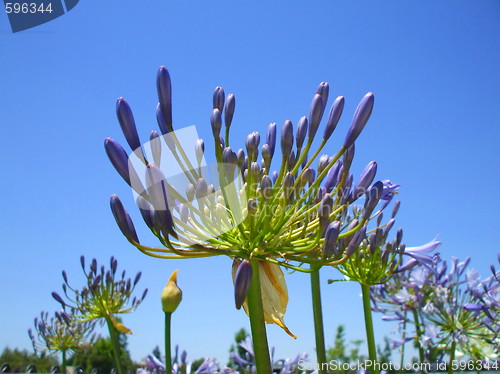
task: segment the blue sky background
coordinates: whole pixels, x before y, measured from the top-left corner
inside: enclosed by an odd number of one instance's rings
[[[149,288],[150,294],[135,314],[124,316],[124,323],[135,332],[128,340],[132,357],[138,361],[162,342],[163,320],[159,296],[171,272],[179,267],[179,283],[185,297],[174,317],[173,341],[188,351],[188,359],[214,355],[225,362],[235,331],[249,325],[245,313],[234,308],[230,260],[224,257],[190,261],[160,261],[142,255],[121,236],[109,209],[109,195],[119,193],[137,223],[139,234],[148,243],[154,242],[133,205],[132,195],[106,158],[102,142],[107,135],[125,143],[115,116],[115,99],[122,95],[131,103],[144,142],[155,125],[156,94],[155,75],[160,64],[168,66],[173,82],[174,123],[177,128],[196,124],[199,134],[209,142],[211,135],[209,123],[213,90],[218,84],[236,95],[237,103],[231,138],[243,145],[244,136],[255,129],[264,132],[270,122],[294,121],[306,113],[319,81],[330,82],[330,97],[346,96],[344,115],[330,143],[330,154],[336,151],[343,140],[358,101],[367,91],[375,92],[374,114],[358,142],[353,170],[357,175],[368,161],[378,160],[378,177],[400,183],[402,204],[398,220],[409,246],[429,241],[437,234],[444,243],[440,251],[444,258],[473,256],[472,264],[486,277],[499,252],[498,208],[500,122],[498,91],[500,84],[500,3],[496,1],[378,1],[256,2],[252,3],[181,1],[81,1],[71,12],[49,23],[12,35],[5,12],[0,13],[0,128],[1,136],[0,159],[2,174],[0,208],[0,347],[31,347],[26,331],[39,311],[58,308],[50,293],[61,288],[61,269],[66,269],[73,284],[81,284],[80,254],[107,263],[112,254],[129,273],[144,272],[139,286]],[[279,358],[305,351],[315,355],[308,275],[295,273],[287,278],[290,300],[285,322],[299,338],[295,342],[276,326],[269,326],[269,340]],[[326,279],[339,277],[332,269],[322,272],[327,345],[333,342],[335,325],[345,323],[349,339],[364,338],[360,292],[355,284],[326,285]],[[380,342],[393,326],[382,322],[377,314],[376,332]]]

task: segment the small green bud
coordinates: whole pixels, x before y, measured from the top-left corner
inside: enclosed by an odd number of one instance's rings
[[[182,299],[182,291],[177,285],[177,276],[178,270],[175,270],[172,274],[167,284],[163,290],[161,296],[162,308],[165,313],[172,313],[176,310]]]

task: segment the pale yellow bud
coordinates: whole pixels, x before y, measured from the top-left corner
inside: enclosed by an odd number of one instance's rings
[[[175,270],[172,274],[167,284],[163,290],[161,296],[162,308],[165,313],[172,313],[176,310],[182,299],[182,291],[177,285],[177,276],[178,270]]]

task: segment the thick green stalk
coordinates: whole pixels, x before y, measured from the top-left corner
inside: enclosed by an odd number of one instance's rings
[[[456,345],[456,341],[453,339],[450,351],[450,359],[448,369],[448,374],[453,374],[453,369],[455,357]]]
[[[419,360],[422,365],[425,361],[425,353],[423,348],[421,345],[421,341],[422,333],[421,326],[419,320],[418,313],[416,309],[413,309],[413,313],[415,326],[416,330],[416,340],[419,353]]]
[[[250,320],[253,344],[256,363],[256,372],[259,374],[272,374],[272,369],[268,346],[263,307],[261,291],[259,269],[259,260],[254,259],[250,260],[252,267],[252,279],[247,298],[249,315]]]
[[[166,373],[171,373],[172,371],[172,364],[171,343],[171,317],[172,313],[167,312],[166,314],[165,312],[165,359]]]
[[[62,350],[61,352],[62,358],[62,365],[61,372],[62,374],[66,374],[66,350]]]
[[[124,373],[120,358],[121,356],[121,352],[119,340],[119,334],[117,330],[115,328],[110,318],[106,318],[107,323],[114,354],[115,362],[118,373],[119,374],[124,374]]]
[[[375,341],[372,316],[370,294],[370,286],[361,284],[363,303],[364,314],[366,334],[368,347],[369,358],[372,364],[373,369],[371,372],[374,374],[378,374],[378,370],[376,370],[377,360],[376,346]]]
[[[321,297],[320,280],[320,268],[310,273],[311,281],[311,288],[314,322],[316,345],[317,360],[319,365],[319,374],[326,374],[326,370],[323,369],[326,367],[326,354],[324,332],[322,309]]]

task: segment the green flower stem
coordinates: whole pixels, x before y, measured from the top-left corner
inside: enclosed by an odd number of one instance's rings
[[[453,339],[450,351],[450,357],[448,369],[448,374],[453,374],[453,363],[455,359],[456,343],[457,342]]]
[[[119,334],[117,330],[115,328],[110,318],[106,318],[106,323],[107,323],[114,354],[115,362],[118,373],[119,374],[125,374],[123,370],[120,358],[121,356],[121,352],[119,340]]]
[[[250,260],[252,267],[252,279],[247,298],[249,315],[250,320],[253,344],[256,363],[256,372],[259,374],[270,374],[272,369],[268,346],[262,299],[260,282],[259,265],[259,261],[255,259]]]
[[[324,332],[322,309],[321,297],[320,280],[320,269],[318,268],[310,273],[311,281],[311,288],[314,322],[315,332],[316,346],[317,360],[320,368],[318,372],[321,374],[326,374],[326,370],[322,369],[326,366],[326,354]]]
[[[416,309],[413,309],[413,314],[416,331],[416,340],[419,353],[419,357],[420,363],[424,363],[425,359],[425,355],[423,347],[421,345],[421,341],[422,333],[421,326],[419,320],[418,313]]]
[[[370,286],[361,284],[363,303],[364,315],[366,332],[367,342],[368,346],[369,358],[373,365],[375,365],[377,361],[376,347],[373,326],[373,325],[370,296]],[[374,374],[378,374],[378,370],[373,369],[372,372]]]
[[[171,373],[172,371],[172,364],[171,343],[171,317],[172,313],[165,313],[165,361],[166,373]]]
[[[400,368],[399,372],[402,373],[403,371],[404,360],[405,348],[406,327],[406,319],[407,311],[405,310],[404,314],[404,318],[402,336],[403,342],[401,350],[400,364]]]
[[[62,350],[61,352],[62,358],[62,365],[61,372],[64,374],[66,374],[66,350]]]

